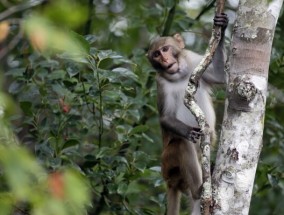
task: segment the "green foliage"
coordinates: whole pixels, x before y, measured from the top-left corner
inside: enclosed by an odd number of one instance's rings
[[[111,213],[118,214],[126,213],[133,214],[154,214],[161,213],[164,209],[164,195],[159,194],[158,189],[165,189],[161,181],[159,168],[151,168],[158,163],[153,154],[147,154],[145,149],[152,145],[159,138],[155,133],[160,132],[157,124],[155,102],[155,90],[152,86],[154,82],[154,73],[148,73],[149,66],[138,67],[136,63],[146,62],[143,49],[136,49],[132,59],[110,49],[99,49],[94,46],[98,37],[94,35],[83,36],[60,27],[60,23],[52,24],[53,8],[53,4],[44,9],[45,13],[33,15],[25,21],[25,29],[30,42],[35,51],[29,48],[28,53],[24,60],[17,56],[14,60],[20,64],[10,68],[5,74],[7,78],[11,80],[8,91],[18,103],[19,111],[12,118],[14,129],[18,133],[22,143],[32,148],[40,164],[50,172],[60,172],[71,167],[77,170],[89,180],[92,197],[92,202],[88,210],[92,213],[97,214]],[[43,196],[40,190],[31,193],[40,197],[33,197],[29,192],[33,187],[29,184],[32,180],[28,176],[20,184],[12,183],[11,187],[16,191],[19,185],[28,190],[22,194],[28,201],[28,206],[15,204],[12,200],[6,207],[18,207],[34,214],[50,213],[57,214],[73,213],[78,215],[80,207],[75,208],[68,206],[62,207],[60,201],[41,199],[40,208],[38,198]],[[68,177],[71,173],[66,172],[65,184],[71,189],[66,189],[66,194],[74,206],[84,205],[87,201],[85,193],[79,193],[67,184],[78,187],[79,179]],[[150,192],[144,196],[138,195],[144,191],[156,186],[158,188],[155,195]],[[8,154],[3,158],[7,165],[14,156]],[[21,168],[27,167],[31,172],[37,172],[35,168],[22,163]],[[47,183],[43,177],[43,182],[35,186],[43,189]],[[62,176],[51,174],[55,181],[60,181]],[[159,150],[161,144],[157,144],[152,149]],[[149,128],[154,123],[155,128]],[[154,116],[154,122],[145,123],[153,120]]]
[[[139,185],[147,169],[153,160],[150,156],[141,150],[143,144],[153,143],[153,139],[148,135],[149,126],[140,124],[142,120],[147,120],[144,111],[150,114],[156,114],[153,105],[153,90],[144,88],[145,71],[138,70],[133,62],[110,50],[98,50],[90,47],[90,53],[79,59],[64,53],[48,59],[34,53],[29,57],[28,67],[13,69],[6,73],[13,81],[10,86],[9,91],[19,103],[22,112],[20,129],[24,126],[28,131],[23,138],[34,144],[36,156],[47,169],[55,170],[60,169],[64,166],[72,166],[78,169],[90,179],[95,200],[93,207],[96,213],[103,209],[102,201],[110,207],[109,211],[133,211],[128,205],[135,205],[132,201],[137,200],[127,197],[137,193],[137,189],[145,186]],[[155,176],[154,181],[159,180],[159,174],[148,170],[147,175]]]
[[[77,215],[85,213],[87,207],[90,203],[90,194],[88,190],[90,186],[77,170],[69,168],[61,172],[57,172],[49,174],[43,169],[36,159],[34,159],[26,149],[19,147],[16,139],[10,129],[6,119],[7,115],[5,110],[9,107],[8,106],[4,107],[1,103],[0,109],[4,111],[0,115],[0,123],[1,127],[0,134],[0,139],[1,143],[0,148],[0,165],[1,169],[0,178],[0,182],[1,186],[0,191],[0,199],[1,215],[6,215],[26,211],[33,215],[72,214]],[[1,102],[7,100],[8,97],[1,94],[0,98]],[[6,102],[2,104],[7,104],[10,102]]]

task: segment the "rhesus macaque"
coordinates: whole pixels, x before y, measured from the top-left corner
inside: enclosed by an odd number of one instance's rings
[[[201,133],[197,123],[194,117],[183,103],[185,91],[190,75],[201,60],[202,56],[189,50],[185,49],[184,41],[180,34],[176,34],[172,37],[160,37],[154,40],[151,44],[148,53],[148,58],[152,65],[157,71],[156,82],[157,80],[157,101],[160,118],[160,123],[162,131],[163,142],[162,163],[162,174],[168,186],[167,197],[167,215],[179,215],[180,196],[182,192],[189,197],[191,205],[191,214],[196,215],[200,214],[200,198],[202,182],[202,174],[200,162],[200,151],[199,144],[192,144],[199,141]],[[210,85],[225,83],[223,42],[224,44],[224,34],[228,21],[227,15],[223,13],[215,16],[214,20],[214,24],[222,27],[222,37],[213,59],[213,65],[211,64],[205,72],[199,84],[195,97],[198,104],[204,112],[205,116],[210,127],[212,138],[215,134],[215,115],[210,94]]]

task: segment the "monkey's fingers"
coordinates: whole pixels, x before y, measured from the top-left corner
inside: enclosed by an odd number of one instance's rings
[[[219,14],[215,14],[215,17],[227,17],[227,14],[225,13],[221,13]]]
[[[197,143],[197,141],[199,141],[201,137],[202,133],[200,129],[198,128],[194,128],[192,129],[196,129],[196,130],[192,130],[190,133],[190,137],[189,138],[193,143]],[[198,129],[198,132],[197,130]]]
[[[216,14],[213,20],[214,20],[214,25],[219,26],[220,26],[224,29],[227,27],[228,23],[228,19],[227,14],[223,13],[219,14]]]

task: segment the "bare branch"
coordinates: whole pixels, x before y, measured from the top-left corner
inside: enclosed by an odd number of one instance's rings
[[[176,0],[172,8],[169,10],[168,15],[166,20],[164,29],[162,35],[163,36],[168,36],[170,32],[170,28],[171,29],[175,14],[177,3],[178,5],[178,0]]]
[[[0,1],[3,6],[6,7],[10,7],[11,5],[11,3],[6,0],[2,0]]]
[[[20,29],[17,35],[13,37],[13,38],[8,45],[0,50],[0,60],[5,56],[6,56],[8,52],[9,52],[16,47],[16,46],[20,41],[23,36],[23,31],[21,27],[20,28]],[[10,21],[14,23],[20,20],[13,19],[13,20]]]
[[[221,38],[221,27],[213,25],[211,38],[209,42],[209,46],[206,51],[205,55],[202,60],[199,64],[195,69],[189,79],[188,85],[185,94],[184,102],[186,106],[192,113],[195,117],[200,127],[204,134],[202,139],[201,146],[202,155],[201,160],[203,180],[203,184],[201,198],[201,208],[202,214],[206,215],[210,215],[210,207],[212,203],[212,187],[211,183],[210,162],[210,135],[209,126],[206,120],[203,112],[197,104],[194,98],[194,96],[197,90],[199,81],[202,76],[204,72],[212,61],[215,52],[217,48]],[[217,3],[216,13],[222,13],[224,9],[225,0],[218,0]]]
[[[27,2],[14,6],[11,7],[4,11],[5,12],[0,13],[0,21],[4,20],[5,19],[15,13],[31,8],[36,6],[44,2],[46,0],[29,0],[31,1]]]

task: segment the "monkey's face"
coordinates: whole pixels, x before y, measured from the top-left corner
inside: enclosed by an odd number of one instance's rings
[[[184,42],[182,37],[178,33],[172,37],[161,37],[157,38],[152,42],[148,52],[148,58],[154,68],[158,71],[158,75],[161,76],[169,81],[175,81],[180,80],[185,77],[188,73],[187,65],[185,57],[183,56]]]
[[[170,74],[174,74],[178,72],[179,66],[177,58],[178,53],[173,46],[169,45],[164,45],[155,50],[151,53],[151,62],[154,68],[160,71]]]

